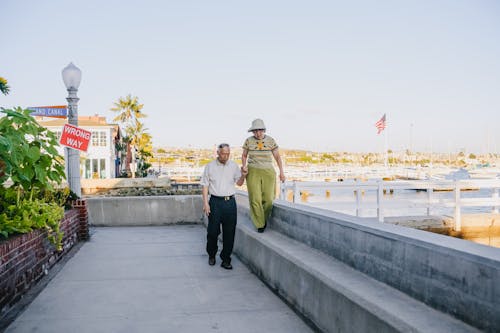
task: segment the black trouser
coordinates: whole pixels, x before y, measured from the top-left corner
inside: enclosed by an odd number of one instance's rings
[[[223,248],[220,254],[220,258],[224,261],[230,263],[231,259],[231,255],[233,248],[237,217],[237,210],[234,196],[228,197],[217,197],[211,196],[209,201],[210,211],[208,218],[207,237],[207,244],[206,249],[209,256],[213,258],[216,254],[218,249],[218,237],[220,233],[220,227],[222,224],[223,240]]]

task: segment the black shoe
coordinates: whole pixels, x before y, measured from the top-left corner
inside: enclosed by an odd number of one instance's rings
[[[210,266],[211,266],[215,265],[216,261],[215,257],[209,257],[209,258],[208,262]]]
[[[265,229],[266,228],[258,228],[257,231],[259,233],[263,233]]]
[[[221,267],[225,268],[223,269],[227,269],[230,270],[234,268],[232,266],[231,263],[224,261],[221,263]]]

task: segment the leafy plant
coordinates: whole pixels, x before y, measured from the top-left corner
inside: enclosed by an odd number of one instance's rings
[[[65,177],[64,168],[61,157],[55,148],[58,144],[56,135],[38,124],[30,114],[31,110],[18,108],[10,110],[2,108],[1,112],[7,115],[0,119],[0,158],[4,163],[4,173],[0,180],[0,185],[4,183],[7,178],[10,177],[14,187],[20,186],[26,190],[33,188],[45,189],[46,188],[52,188],[54,183],[60,184]]]
[[[64,168],[61,157],[55,148],[58,144],[56,135],[38,124],[30,114],[30,110],[20,108],[10,109],[1,108],[0,112],[6,114],[0,120],[0,234],[5,237],[17,233],[25,233],[34,229],[45,228],[48,232],[49,239],[59,249],[61,245],[62,235],[59,229],[59,223],[64,214],[64,206],[70,194],[69,190],[55,190],[54,185],[60,184],[65,177]],[[8,188],[4,185],[9,177],[12,183]]]
[[[0,77],[0,92],[7,96],[8,92],[9,94],[10,88],[6,79],[2,77]]]

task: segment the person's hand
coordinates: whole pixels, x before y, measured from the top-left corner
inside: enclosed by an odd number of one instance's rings
[[[246,177],[248,174],[248,168],[243,166],[241,168],[241,172],[242,176]]]
[[[279,177],[281,182],[285,182],[285,178],[286,180],[284,173],[280,173]]]
[[[209,216],[210,212],[210,207],[208,203],[205,204],[204,202],[203,211],[206,215],[207,216]]]

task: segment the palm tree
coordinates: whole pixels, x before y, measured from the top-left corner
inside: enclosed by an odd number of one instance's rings
[[[120,113],[112,120],[119,122],[123,124],[127,127],[132,124],[138,121],[138,119],[144,118],[147,116],[141,111],[144,106],[143,104],[139,104],[138,97],[133,97],[129,94],[124,98],[120,97],[117,102],[114,103],[114,107],[111,108],[111,111]]]
[[[111,111],[120,113],[112,120],[121,123],[128,138],[131,148],[134,153],[135,153],[137,147],[138,157],[141,160],[150,155],[152,148],[147,148],[148,144],[150,145],[151,137],[148,133],[144,132],[147,130],[139,119],[146,117],[146,114],[142,113],[143,104],[139,104],[138,97],[132,97],[130,94],[124,98],[120,97],[118,101],[114,103],[114,107],[111,108]],[[132,177],[135,178],[135,172],[133,172]],[[135,161],[131,162],[135,164]]]
[[[139,166],[137,170],[140,175],[143,175],[146,170],[150,165],[149,163],[145,163],[152,154],[152,139],[151,135],[147,131],[148,129],[144,127],[144,124],[138,121],[136,123],[126,128],[125,132],[130,141],[132,147],[137,148],[137,153],[139,160]]]
[[[7,96],[8,92],[9,94],[10,88],[7,83],[8,83],[6,79],[2,77],[0,77],[0,92]]]

